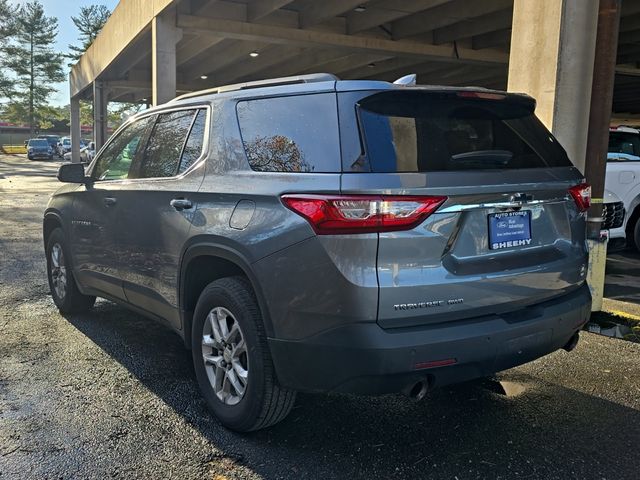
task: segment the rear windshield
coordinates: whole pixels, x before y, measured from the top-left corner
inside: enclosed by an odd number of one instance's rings
[[[351,170],[382,172],[428,172],[437,171],[536,168],[572,166],[564,150],[533,113],[533,103],[527,99],[497,97],[491,98],[462,97],[456,92],[393,92],[378,93],[357,101],[356,108],[364,149],[361,157],[353,162],[359,166]]]
[[[609,136],[608,153],[620,153],[628,155],[632,155],[638,157],[640,156],[640,135],[632,132],[610,132]]]
[[[43,140],[29,140],[28,144],[29,146],[38,147],[48,147],[49,144],[48,143],[46,140],[42,139]]]

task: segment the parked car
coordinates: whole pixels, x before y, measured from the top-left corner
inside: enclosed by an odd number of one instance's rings
[[[616,200],[608,201],[605,192],[604,228],[611,228],[609,236],[611,241],[626,241],[627,245],[640,250],[640,188],[640,131],[629,127],[610,128],[608,155],[605,180],[605,191],[615,196]],[[611,225],[607,223],[611,220],[615,221]]]
[[[493,374],[561,349],[572,350],[590,313],[591,298],[587,284],[586,216],[591,191],[560,145],[534,115],[535,101],[528,96],[475,88],[406,86],[374,81],[340,81],[331,75],[319,74],[229,86],[191,94],[133,116],[115,133],[86,170],[79,164],[62,165],[57,178],[69,183],[52,196],[43,217],[49,283],[55,304],[64,313],[88,310],[99,295],[172,326],[191,350],[197,380],[209,407],[225,426],[240,431],[261,429],[282,420],[292,408],[296,391],[331,391],[364,394],[403,392],[419,400],[431,388]]]
[[[95,155],[95,142],[90,142],[84,146],[80,147],[80,162],[89,164]],[[70,151],[65,153],[63,158],[67,161],[72,161],[72,152]]]
[[[63,159],[65,154],[71,151],[71,139],[68,137],[64,137],[60,139],[60,141],[57,146],[57,150],[58,156]]]
[[[37,138],[44,139],[47,141],[51,148],[52,152],[57,154],[58,143],[60,142],[60,137],[56,135],[50,135],[42,134],[35,137]]]
[[[50,145],[45,139],[37,138],[28,140],[27,145],[27,156],[29,160],[42,159],[46,159],[53,160],[53,151]]]

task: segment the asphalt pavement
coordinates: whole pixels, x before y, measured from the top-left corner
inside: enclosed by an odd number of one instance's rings
[[[189,357],[177,336],[166,328],[107,301],[99,301],[91,313],[62,317],[49,298],[41,233],[41,216],[49,194],[58,186],[54,177],[59,162],[29,162],[25,157],[0,155],[0,479],[47,478],[312,479],[479,479],[637,479],[640,475],[640,345],[583,332],[577,349],[570,353],[560,351],[521,367],[501,373],[496,380],[434,391],[417,404],[401,396],[367,397],[301,394],[289,418],[269,430],[242,435],[224,429],[209,415],[198,392]],[[640,303],[639,292],[626,291],[623,301]]]

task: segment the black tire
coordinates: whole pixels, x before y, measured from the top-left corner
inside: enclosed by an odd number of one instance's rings
[[[51,293],[54,302],[61,313],[79,313],[90,309],[95,303],[96,297],[84,295],[80,292],[75,281],[68,259],[70,258],[63,233],[60,228],[56,228],[51,233],[47,241],[46,251],[47,263],[47,275]],[[61,263],[64,268],[66,279],[66,287],[63,295],[60,294],[55,287],[54,282],[54,277],[60,274],[55,271],[57,270],[52,257],[52,252],[55,246],[59,246],[62,253],[62,259]]]
[[[27,156],[28,160],[33,160],[33,158],[29,155]]]
[[[266,338],[261,313],[251,286],[245,277],[228,277],[211,282],[202,292],[195,308],[192,332],[192,355],[196,376],[202,393],[209,409],[226,428],[241,432],[246,432],[266,428],[279,422],[287,416],[294,404],[296,392],[284,389],[278,384]],[[231,312],[238,324],[247,347],[248,363],[247,385],[243,395],[236,405],[228,405],[218,398],[207,374],[203,357],[203,327],[210,312],[219,306]]]
[[[640,252],[640,217],[636,217],[634,220],[632,217],[633,224],[627,226],[626,235],[626,242],[627,246],[636,251]]]

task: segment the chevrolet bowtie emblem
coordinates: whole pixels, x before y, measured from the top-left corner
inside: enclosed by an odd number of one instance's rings
[[[516,193],[510,197],[510,202],[513,202],[526,203],[532,200],[533,200],[533,196],[529,194],[521,193]]]

